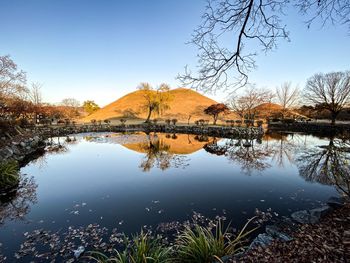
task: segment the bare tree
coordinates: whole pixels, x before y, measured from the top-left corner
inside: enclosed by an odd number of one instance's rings
[[[80,106],[80,102],[74,98],[66,98],[62,100],[60,104],[67,107],[71,107],[76,108]]]
[[[29,92],[29,98],[32,103],[36,106],[40,106],[42,103],[42,91],[41,93],[42,84],[38,83],[32,83]]]
[[[157,98],[159,102],[158,113],[159,117],[160,116],[165,113],[166,110],[170,109],[169,103],[172,99],[172,97],[169,91],[170,91],[170,85],[166,84],[167,83],[162,83],[157,90]]]
[[[65,107],[64,112],[65,110],[65,115],[70,118],[73,118],[79,116],[79,112],[78,108],[80,107],[80,102],[74,98],[66,98],[62,100],[60,104]]]
[[[231,109],[243,119],[245,118],[247,119],[254,120],[258,113],[258,111],[257,107],[263,103],[269,102],[272,95],[270,91],[262,89],[257,89],[253,87],[255,86],[248,86],[245,90],[244,94],[241,96],[232,99],[229,103]]]
[[[5,98],[12,97],[16,96],[16,97],[21,95],[21,93],[26,92],[25,83],[26,85],[26,76],[25,71],[19,70],[15,62],[11,59],[9,55],[4,56],[0,56],[0,98],[1,100]]]
[[[42,95],[41,90],[42,84],[38,83],[32,83],[30,88],[28,94],[29,99],[33,106],[34,115],[34,119],[35,123],[38,123],[38,115],[41,111],[42,101]]]
[[[307,101],[315,104],[327,110],[331,113],[331,118],[332,124],[335,124],[336,119],[338,115],[344,107],[350,105],[350,71],[345,72],[333,72],[325,74],[321,73],[316,74],[310,78],[308,80],[305,88],[305,92],[304,96]]]
[[[282,106],[282,118],[284,118],[286,113],[288,112],[288,110],[295,106],[298,102],[299,98],[299,90],[297,86],[293,88],[291,82],[286,82],[281,85],[281,86],[276,88],[276,94],[277,94],[276,98],[279,105]]]
[[[240,88],[248,82],[248,73],[256,67],[255,60],[256,55],[261,51],[266,52],[275,49],[280,39],[289,40],[289,34],[281,18],[284,14],[284,9],[294,7],[304,16],[308,18],[307,22],[308,28],[314,21],[319,20],[323,25],[330,21],[337,24],[349,24],[350,4],[348,0],[296,0],[292,1],[286,0],[209,0],[202,18],[202,24],[195,30],[190,43],[198,48],[198,70],[194,73],[186,66],[184,74],[178,76],[179,80],[185,85],[205,91],[212,91],[219,88],[230,89],[231,94],[236,90],[232,87]]]

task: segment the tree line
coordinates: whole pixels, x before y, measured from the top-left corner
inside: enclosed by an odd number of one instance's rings
[[[318,73],[310,77],[307,81],[305,87],[301,89],[290,82],[286,82],[282,84],[274,90],[263,88],[257,88],[256,86],[247,84],[240,95],[231,96],[225,103],[214,104],[202,110],[202,113],[212,116],[214,125],[216,124],[220,114],[228,114],[233,111],[240,119],[240,124],[244,121],[249,122],[253,122],[257,119],[264,119],[268,120],[275,119],[303,119],[312,117],[317,118],[320,112],[326,112],[324,116],[334,124],[340,113],[350,107],[350,71],[342,72]],[[144,101],[144,110],[148,111],[146,122],[150,121],[151,114],[155,112],[159,115],[169,108],[168,104],[172,99],[169,93],[170,87],[166,84],[161,84],[157,89],[153,89],[149,83],[141,83],[138,88],[143,91]],[[274,104],[278,104],[278,108],[273,109]],[[188,120],[192,117],[190,114]]]
[[[9,55],[4,56],[0,56],[0,118],[1,126],[8,126],[14,123],[24,125],[53,122],[51,120],[70,120],[78,117],[82,114],[90,114],[100,108],[94,101],[86,101],[82,104],[77,100],[73,98],[69,98],[63,99],[60,103],[56,104],[44,103],[42,95],[42,89],[43,85],[39,83],[34,83],[28,84],[26,73],[18,68],[17,64],[13,61]]]

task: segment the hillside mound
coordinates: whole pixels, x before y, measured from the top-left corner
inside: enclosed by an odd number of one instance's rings
[[[179,89],[170,90],[171,100],[169,103],[169,109],[160,116],[154,112],[150,118],[160,118],[164,119],[171,118],[175,118],[182,122],[187,122],[190,115],[191,116],[190,121],[193,122],[198,119],[211,119],[211,117],[203,113],[203,110],[209,106],[217,103],[217,102],[193,90],[182,88],[177,88]],[[97,120],[101,120],[125,117],[126,118],[133,118],[146,119],[148,111],[143,107],[145,99],[144,98],[144,91],[137,90],[126,95],[113,102],[94,113],[84,118],[83,121],[88,122],[93,119]]]

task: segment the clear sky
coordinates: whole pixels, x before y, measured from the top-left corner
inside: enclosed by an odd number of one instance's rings
[[[177,74],[182,72],[186,64],[194,65],[196,52],[194,47],[184,44],[189,40],[194,28],[200,23],[205,4],[204,0],[58,0],[0,0],[1,23],[0,28],[0,55],[9,54],[19,67],[27,72],[29,82],[39,82],[43,84],[42,90],[45,101],[56,103],[67,97],[73,97],[81,101],[92,99],[102,106],[135,89],[139,82],[149,82],[154,85],[165,82],[174,87],[181,85],[175,78]],[[281,42],[277,50],[266,55],[262,54],[257,59],[258,69],[251,74],[251,80],[259,87],[274,88],[286,80],[303,86],[307,78],[319,71],[350,70],[350,36],[345,27],[340,26],[336,27],[330,26],[322,29],[316,26],[308,30],[300,17],[290,10],[286,22],[291,35],[291,42]],[[225,93],[219,92],[212,98],[219,100],[225,99]]]

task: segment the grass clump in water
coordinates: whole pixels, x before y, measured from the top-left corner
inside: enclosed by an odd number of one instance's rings
[[[125,247],[122,251],[115,250],[115,255],[109,256],[99,252],[91,252],[89,258],[101,263],[111,262],[120,263],[207,263],[211,263],[216,261],[220,262],[222,257],[228,255],[233,255],[242,250],[247,236],[257,229],[257,227],[250,230],[247,229],[251,221],[256,218],[251,218],[239,233],[235,234],[229,231],[229,226],[225,229],[219,219],[214,226],[205,226],[197,225],[193,226],[187,225],[178,232],[174,238],[174,242],[169,242],[165,236],[153,236],[149,233],[142,232],[138,235],[134,236],[131,240],[125,239],[124,243]]]
[[[18,162],[16,161],[8,161],[4,162],[0,162],[0,191],[3,190],[16,186],[19,182],[19,169]]]
[[[243,240],[251,233],[257,229],[257,227],[247,231],[248,224],[254,219],[250,219],[239,233],[235,236],[229,231],[229,227],[223,228],[221,221],[218,221],[213,229],[197,225],[194,229],[187,227],[185,229],[176,239],[175,246],[176,253],[175,254],[174,262],[182,262],[187,263],[191,262],[196,263],[209,263],[217,261],[221,262],[220,258],[227,255],[231,255],[235,254],[243,248]]]
[[[133,237],[131,241],[126,238],[124,242],[125,246],[124,250],[120,251],[115,251],[116,255],[109,257],[103,253],[97,252],[91,252],[91,256],[89,258],[93,259],[101,263],[113,262],[118,263],[162,263],[171,262],[170,259],[172,248],[165,245],[160,237],[153,237],[150,233],[146,233],[141,230],[141,233]]]

